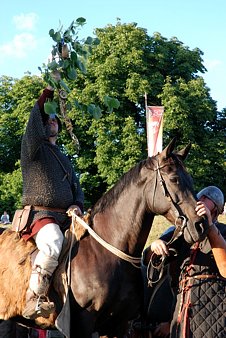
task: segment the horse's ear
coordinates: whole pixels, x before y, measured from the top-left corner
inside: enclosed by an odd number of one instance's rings
[[[189,142],[187,146],[179,151],[176,152],[176,155],[180,156],[183,161],[185,160],[191,148],[191,142]]]
[[[166,158],[168,158],[172,153],[175,147],[175,146],[177,139],[175,136],[170,142],[166,148],[162,151],[161,155]]]

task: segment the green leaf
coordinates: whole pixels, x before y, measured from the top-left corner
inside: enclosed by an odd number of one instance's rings
[[[80,71],[85,74],[86,72],[86,68],[83,62],[79,59],[77,61],[77,65]]]
[[[70,67],[70,68],[67,69],[67,75],[70,80],[75,80],[77,76],[76,70],[75,69]]]
[[[58,66],[57,62],[55,60],[53,61],[49,63],[48,63],[47,67],[52,71],[52,70],[56,70]]]
[[[101,111],[102,113],[102,111],[99,106],[95,106],[94,104],[90,104],[89,106],[88,104],[87,111],[96,119],[100,119],[100,118],[102,115]]]
[[[73,61],[77,61],[77,56],[76,52],[72,51],[71,54],[71,58]]]
[[[104,103],[108,108],[109,112],[112,112],[114,108],[115,109],[118,109],[120,105],[120,104],[119,100],[116,99],[109,96],[105,96],[104,99]]]
[[[66,59],[65,61],[64,59],[62,65],[63,69],[69,68],[68,67],[70,66],[70,62]]]
[[[70,32],[69,30],[66,30],[63,35],[64,39],[68,39],[69,38],[70,40],[70,35],[71,37]]]
[[[56,114],[57,108],[58,106],[56,102],[54,101],[48,101],[44,103],[44,109],[45,113],[49,115],[52,114]]]
[[[72,47],[77,53],[77,54],[81,55],[83,51],[83,47],[79,41],[75,41],[72,43]]]
[[[61,36],[60,32],[56,32],[52,37],[52,39],[56,42],[61,42]]]
[[[99,45],[100,44],[100,40],[98,38],[94,38],[93,41],[93,45]]]
[[[74,105],[77,109],[82,110],[82,106],[77,99],[73,99],[73,101]]]
[[[55,29],[50,29],[49,32],[50,37],[54,38],[53,37],[55,33],[54,30]]]
[[[60,80],[59,85],[60,83],[60,86],[64,88],[69,94],[70,90],[69,88],[63,80]]]
[[[89,37],[86,38],[85,43],[86,44],[91,45],[93,41],[93,38],[89,36]]]
[[[69,31],[73,30],[74,24],[74,19],[68,28]]]
[[[82,17],[80,17],[76,19],[76,23],[80,25],[84,25],[86,23],[86,19]]]

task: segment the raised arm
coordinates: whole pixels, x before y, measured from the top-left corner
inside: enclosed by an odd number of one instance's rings
[[[221,275],[225,278],[226,278],[226,242],[224,238],[218,229],[213,222],[210,210],[208,208],[203,202],[199,201],[197,204],[196,211],[199,216],[207,216],[209,224],[209,228],[207,236],[209,240],[213,254],[216,264]]]
[[[30,114],[25,133],[22,140],[22,156],[29,157],[32,161],[38,149],[43,142],[48,139],[49,135],[47,135],[47,131],[45,127],[45,123],[47,116],[44,111],[44,104],[48,99],[52,100],[54,91],[52,89],[49,85],[43,92],[35,104]]]

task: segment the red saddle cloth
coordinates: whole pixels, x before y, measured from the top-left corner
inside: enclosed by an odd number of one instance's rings
[[[45,217],[45,218],[37,220],[37,221],[33,223],[30,227],[23,231],[22,236],[25,240],[27,240],[31,238],[43,227],[47,224],[50,223],[56,222],[54,218],[50,217]]]

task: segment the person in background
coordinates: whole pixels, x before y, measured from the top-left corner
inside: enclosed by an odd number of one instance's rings
[[[21,149],[21,163],[23,182],[23,188],[22,203],[24,208],[30,206],[31,210],[28,222],[25,230],[22,235],[25,240],[33,237],[39,250],[32,267],[32,272],[29,284],[29,289],[27,293],[26,305],[22,315],[28,319],[33,319],[39,316],[48,317],[54,310],[54,304],[48,300],[48,290],[50,283],[50,279],[58,264],[58,259],[61,252],[64,237],[63,234],[64,230],[68,228],[71,222],[69,215],[71,210],[81,217],[83,213],[84,195],[80,185],[79,180],[69,159],[61,150],[57,145],[57,139],[62,127],[59,117],[55,114],[47,115],[44,110],[44,103],[53,99],[54,92],[52,87],[48,85],[32,109],[22,140]]]
[[[183,237],[178,238],[173,244],[168,247],[167,243],[172,237],[174,229],[168,232],[159,239],[153,242],[150,247],[150,251],[160,256],[169,257],[171,247],[177,251],[176,264],[174,262],[173,281],[177,284],[172,286],[175,292],[175,306],[169,332],[161,331],[162,322],[156,329],[155,336],[177,338],[201,338],[225,338],[225,321],[226,305],[225,301],[226,287],[226,225],[218,222],[218,216],[223,212],[224,202],[224,197],[222,192],[217,186],[208,186],[200,191],[197,195],[198,200],[196,209],[197,215],[207,217],[209,223],[209,227],[207,237],[202,241],[196,243],[190,247],[184,240]]]
[[[164,338],[168,338],[170,334],[170,323],[172,319],[175,302],[175,290],[173,287],[172,275],[175,274],[175,267],[170,257],[164,257],[165,261],[161,268],[155,268],[161,262],[158,259],[160,255],[155,255],[154,251],[151,250],[152,245],[154,246],[159,240],[156,240],[144,250],[142,257],[142,264],[141,268],[144,282],[144,308],[143,313],[145,314],[144,318],[143,333],[145,337],[151,335],[152,338],[162,337]],[[160,240],[165,237],[171,236],[175,229],[175,226],[171,226],[160,236]],[[175,254],[175,250],[172,250],[173,254]]]
[[[9,224],[10,223],[10,219],[8,214],[7,211],[4,211],[4,212],[1,217],[1,223],[5,224]]]

